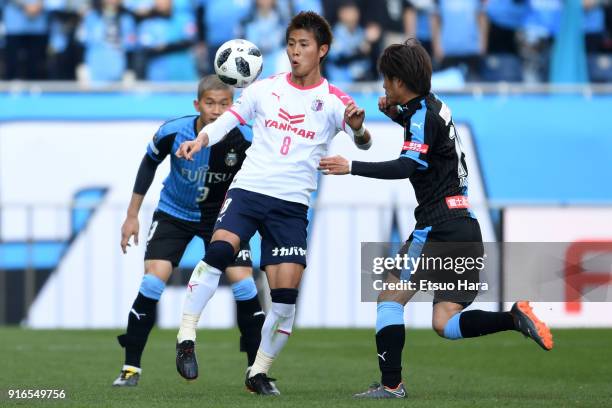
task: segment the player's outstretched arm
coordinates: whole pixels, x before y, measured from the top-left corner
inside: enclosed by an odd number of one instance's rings
[[[349,161],[341,156],[335,156],[322,158],[319,164],[319,169],[326,175],[340,175],[349,174],[372,178],[383,179],[402,179],[409,178],[414,172],[418,165],[414,160],[406,157],[401,157],[395,160],[380,162],[371,162]]]
[[[203,148],[208,146],[209,142],[208,135],[203,131],[201,131],[195,140],[189,141],[184,142],[180,145],[175,154],[179,158],[183,158],[187,160],[193,160],[193,156]]]
[[[352,101],[345,106],[344,119],[351,129],[353,133],[354,141],[357,147],[361,149],[366,150],[371,147],[371,135],[364,125],[365,115],[365,110],[359,107]]]
[[[230,111],[226,111],[218,118],[213,122],[207,125],[201,130],[196,138],[192,141],[183,142],[175,154],[178,158],[184,158],[188,160],[193,160],[193,156],[203,148],[207,147],[211,147],[222,140],[233,129],[240,123],[234,113],[230,113]]]
[[[326,175],[342,175],[350,173],[350,162],[346,159],[339,155],[334,156],[322,158],[320,161],[318,169]]]

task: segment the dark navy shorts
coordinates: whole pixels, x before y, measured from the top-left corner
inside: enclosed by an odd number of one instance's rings
[[[300,203],[292,202],[250,191],[236,188],[229,190],[219,213],[214,230],[221,229],[237,234],[242,242],[248,242],[257,230],[261,236],[261,269],[268,265],[274,265],[282,263],[296,263],[306,266],[307,236],[307,230],[308,222],[307,217],[308,207]]]

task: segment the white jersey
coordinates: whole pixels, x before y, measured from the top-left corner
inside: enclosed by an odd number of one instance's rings
[[[238,124],[253,120],[253,138],[251,147],[246,151],[246,158],[229,189],[238,188],[259,193],[289,201],[308,205],[311,193],[317,188],[317,169],[320,159],[326,154],[330,141],[341,130],[353,136],[351,129],[344,122],[345,107],[352,99],[322,78],[319,84],[308,87],[300,87],[290,81],[290,73],[285,73],[258,81],[246,88],[231,108],[214,122],[203,129],[209,136],[211,143],[215,143],[223,137],[227,131]]]

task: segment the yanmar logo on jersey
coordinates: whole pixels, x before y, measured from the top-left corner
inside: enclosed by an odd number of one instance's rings
[[[280,122],[276,120],[269,119],[265,120],[265,127],[270,128],[274,128],[279,130],[292,132],[299,136],[310,139],[314,139],[316,132],[303,129],[293,126],[294,125],[304,122],[305,118],[305,114],[291,115],[280,107],[278,115],[285,122]]]
[[[415,151],[424,154],[428,152],[429,146],[426,144],[422,144],[417,142],[411,141],[406,141],[403,146],[402,151]]]

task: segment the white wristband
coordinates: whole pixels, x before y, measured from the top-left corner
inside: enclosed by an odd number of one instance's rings
[[[352,174],[352,161],[349,161],[348,164],[348,174]]]
[[[355,131],[353,131],[354,138],[358,138],[363,137],[364,134],[366,130],[366,128],[364,124],[362,124],[361,128]]]
[[[353,139],[356,146],[361,150],[367,150],[371,147],[372,143],[371,137],[370,140],[366,143],[359,143],[358,140],[359,139],[363,137],[367,129],[366,130],[365,124],[362,124],[361,128],[356,131],[353,131]]]

